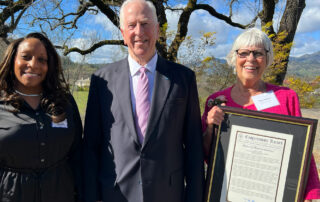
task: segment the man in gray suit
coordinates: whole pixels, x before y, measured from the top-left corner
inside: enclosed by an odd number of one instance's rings
[[[156,52],[155,45],[159,35],[159,27],[155,9],[153,3],[143,0],[128,0],[123,3],[120,12],[120,21],[121,31],[129,52],[128,58],[102,68],[92,75],[85,122],[84,137],[84,198],[86,202],[102,201],[113,202],[202,202],[204,173],[203,168],[203,155],[199,103],[194,72],[183,66],[163,59]]]

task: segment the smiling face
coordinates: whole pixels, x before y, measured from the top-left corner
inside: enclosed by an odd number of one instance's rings
[[[251,46],[247,47],[239,48],[238,53],[236,60],[236,67],[237,77],[240,82],[245,85],[248,84],[256,84],[259,80],[260,82],[263,73],[266,68],[267,64],[267,61],[266,52],[263,46]],[[248,56],[246,57],[241,56],[241,51],[245,51],[250,52]]]
[[[136,1],[128,4],[124,9],[124,13],[123,26],[121,29],[122,37],[123,35],[124,42],[128,47],[129,53],[131,57],[141,65],[145,65],[152,57],[155,53],[156,47],[155,48],[156,42],[159,36],[159,27],[158,23],[154,21],[151,9],[145,3]]]
[[[20,91],[24,93],[30,93],[28,94],[37,93],[42,93],[42,82],[45,80],[48,69],[48,59],[47,52],[45,47],[39,39],[33,38],[27,38],[19,44],[15,58],[14,63],[14,73],[17,81],[15,88]]]

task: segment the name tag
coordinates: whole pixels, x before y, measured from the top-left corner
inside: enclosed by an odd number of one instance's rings
[[[52,122],[52,127],[55,128],[68,128],[68,123],[66,118],[65,120],[57,123]]]
[[[259,111],[272,107],[280,105],[280,104],[273,91],[269,91],[265,93],[264,93],[254,96],[251,97],[258,111]]]

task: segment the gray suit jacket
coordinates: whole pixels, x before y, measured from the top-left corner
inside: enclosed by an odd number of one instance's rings
[[[203,155],[199,103],[194,72],[184,66],[170,62],[159,57],[156,68],[154,87],[147,130],[143,144],[140,144],[136,131],[130,96],[129,75],[129,67],[127,58],[99,70],[92,76],[85,121],[84,138],[84,172],[85,178],[84,197],[86,202],[101,200],[108,202],[198,202],[202,201],[204,173],[203,168]]]

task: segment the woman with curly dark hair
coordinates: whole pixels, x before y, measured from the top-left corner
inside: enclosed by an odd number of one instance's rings
[[[68,86],[63,76],[60,58],[51,42],[42,33],[31,33],[12,42],[7,49],[0,65],[0,201],[13,202],[72,202],[77,200],[81,184],[81,155],[82,125],[76,103],[70,94]]]

